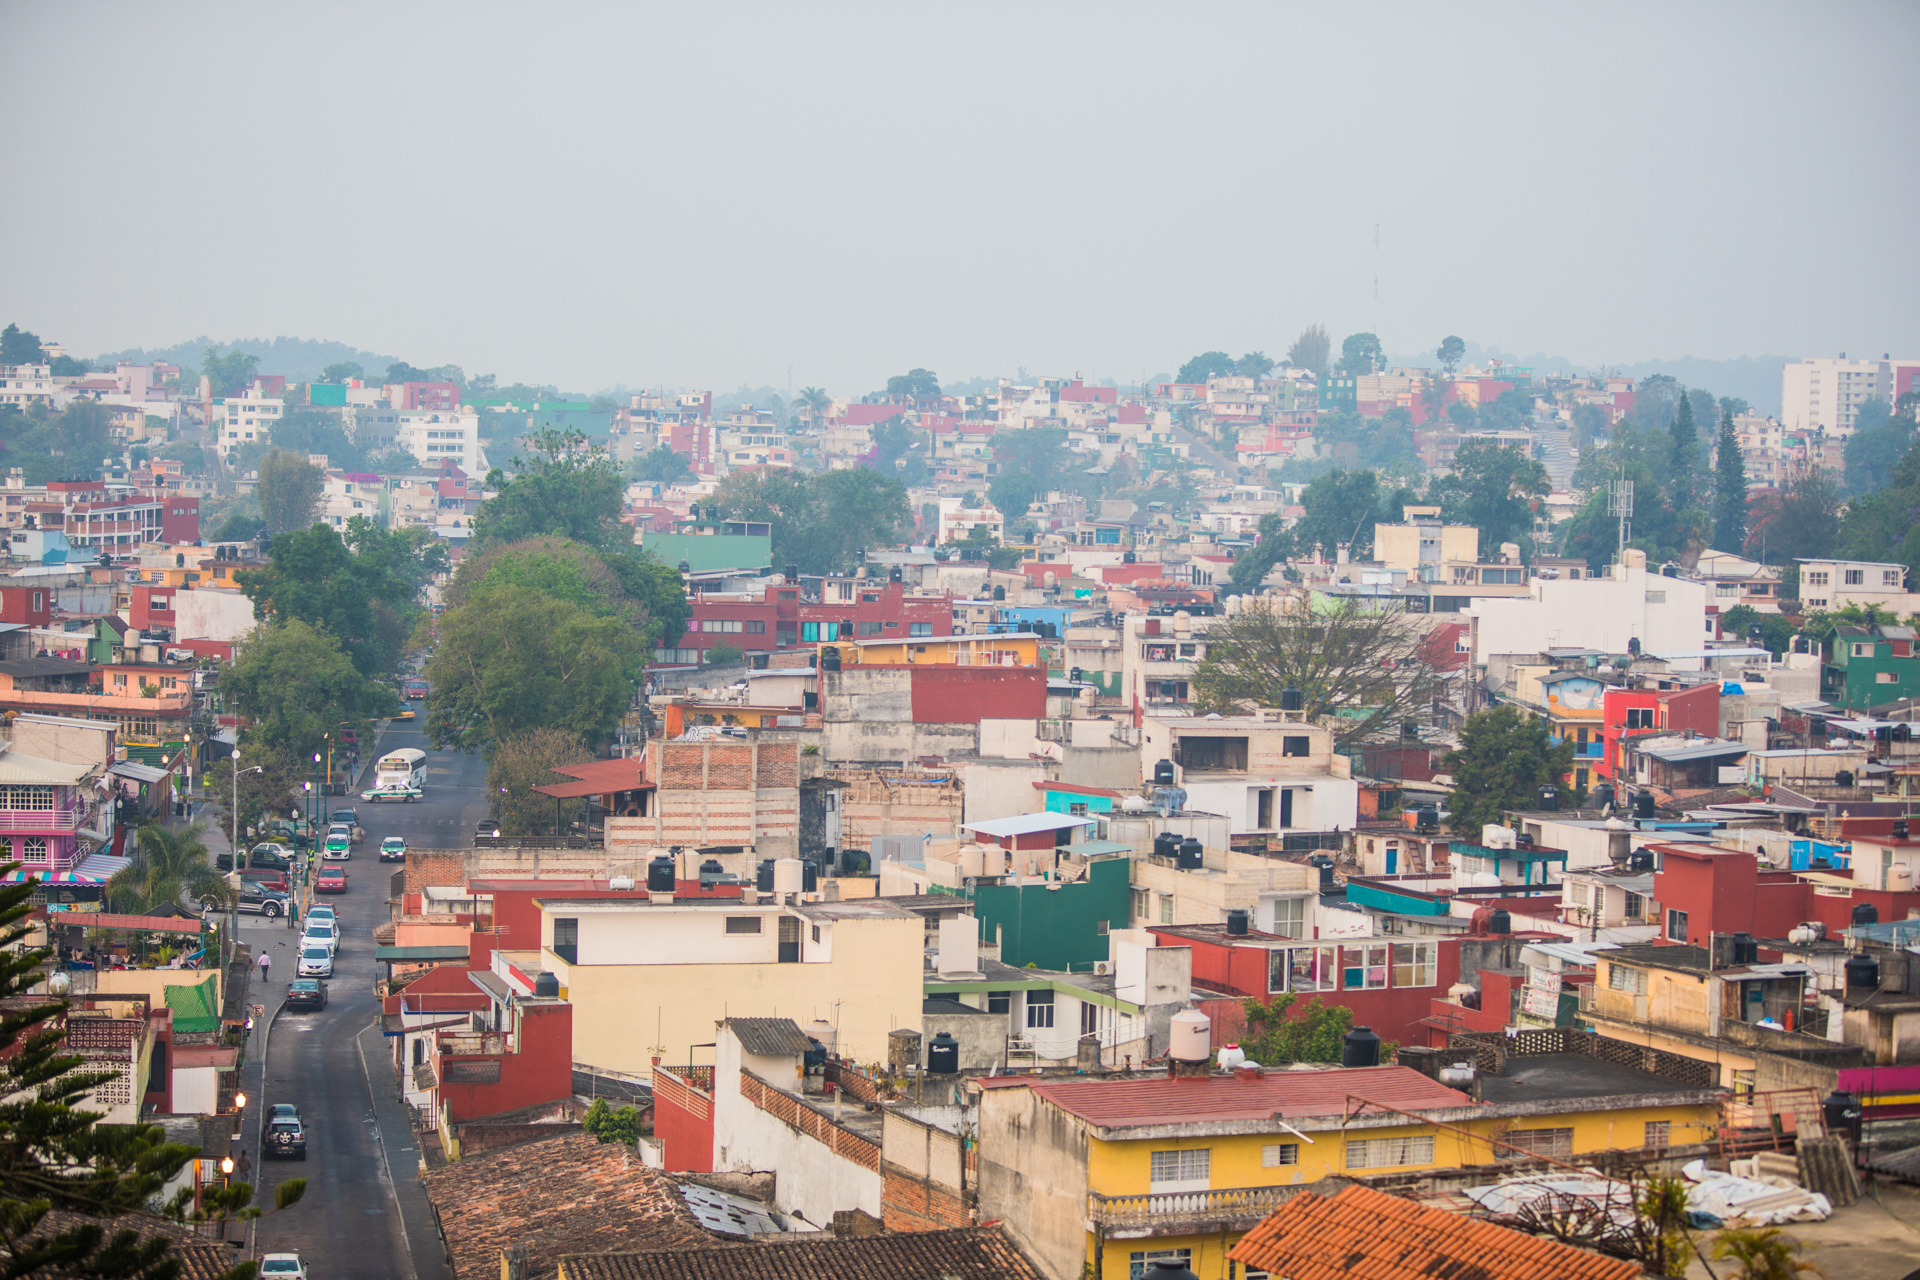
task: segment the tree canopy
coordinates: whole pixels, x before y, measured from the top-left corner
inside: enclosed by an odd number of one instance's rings
[[[584,799],[559,800],[531,790],[535,786],[574,781],[552,771],[558,766],[577,764],[594,758],[593,752],[579,735],[562,729],[541,727],[527,730],[497,744],[488,762],[487,785],[496,820],[503,835],[520,838],[562,834],[586,812]]]
[[[816,473],[777,468],[762,468],[730,475],[716,488],[710,506],[727,519],[771,522],[775,563],[792,563],[810,575],[851,570],[861,549],[890,546],[910,534],[914,518],[901,480],[862,467]]]
[[[1458,366],[1465,353],[1465,343],[1459,336],[1449,335],[1442,340],[1436,352],[1436,356],[1447,373],[1452,374]]]
[[[1194,356],[1181,365],[1175,377],[1175,381],[1184,384],[1202,384],[1214,377],[1231,375],[1236,372],[1236,362],[1225,351],[1213,350]]]
[[[1734,415],[1730,409],[1723,412],[1715,453],[1714,508],[1714,547],[1730,550],[1745,547],[1748,495],[1744,460],[1734,426]]]
[[[217,397],[237,396],[246,390],[254,378],[259,362],[258,357],[236,349],[222,357],[216,347],[207,347],[204,354],[202,372],[208,378],[212,394]]]
[[[937,376],[932,370],[916,367],[905,374],[892,376],[887,381],[886,394],[890,397],[901,397],[919,401],[939,399],[941,391]]]
[[[324,491],[324,473],[304,457],[282,448],[274,448],[261,459],[255,495],[264,524],[269,533],[277,536],[312,526],[319,514]]]
[[[622,521],[625,481],[603,447],[589,446],[582,432],[545,429],[531,437],[531,456],[513,458],[510,473],[495,469],[487,478],[487,487],[495,492],[474,515],[472,545],[477,549],[539,536],[559,536],[597,548],[633,543],[633,529]]]
[[[1283,361],[1289,367],[1310,371],[1318,377],[1325,374],[1331,354],[1331,343],[1330,336],[1324,325],[1315,324],[1304,329],[1290,347]]]
[[[300,621],[325,630],[341,647],[358,671],[370,677],[391,676],[398,668],[408,638],[419,617],[421,593],[427,583],[448,568],[448,551],[422,527],[388,530],[361,516],[349,519],[344,538],[330,526],[318,525],[274,538],[266,567],[240,571],[237,578],[244,593],[253,601],[256,617],[273,621]]]
[[[1363,376],[1375,373],[1383,364],[1383,354],[1380,340],[1375,334],[1363,332],[1350,335],[1343,341],[1340,372],[1349,376]]]
[[[1443,765],[1455,782],[1447,803],[1451,828],[1458,838],[1478,842],[1484,825],[1499,822],[1506,810],[1536,808],[1538,789],[1544,785],[1562,786],[1573,765],[1573,745],[1570,738],[1550,745],[1548,721],[1505,704],[1469,715],[1460,732],[1460,746],[1446,755]]]
[[[1479,530],[1481,555],[1496,555],[1500,544],[1511,542],[1528,549],[1533,519],[1532,501],[1549,493],[1551,485],[1544,467],[1517,447],[1501,446],[1487,439],[1468,439],[1457,448],[1450,473],[1429,483],[1428,500],[1441,504],[1446,522],[1473,525]]]
[[[396,696],[390,683],[361,674],[334,636],[296,617],[275,623],[263,623],[237,645],[234,663],[222,676],[221,689],[231,708],[252,721],[248,741],[278,756],[297,760],[323,749],[329,734],[336,742],[343,728],[366,734],[373,720],[396,710]]]
[[[23,330],[15,323],[9,323],[0,333],[0,364],[17,365],[29,365],[45,363],[45,356],[42,343],[36,334]]]
[[[663,442],[645,454],[636,457],[630,466],[633,479],[643,482],[673,485],[692,477],[692,468],[684,456]]]
[[[1278,707],[1283,690],[1300,690],[1307,719],[1330,723],[1339,742],[1364,741],[1399,733],[1402,720],[1425,716],[1448,680],[1438,664],[1442,656],[1429,633],[1415,620],[1396,610],[1371,608],[1356,599],[1340,599],[1315,608],[1259,596],[1238,614],[1229,614],[1208,632],[1206,653],[1189,681],[1195,702],[1203,712],[1242,713],[1260,707]]]

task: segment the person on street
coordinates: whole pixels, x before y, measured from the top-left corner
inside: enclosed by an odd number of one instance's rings
[[[263,949],[257,960],[263,982],[267,981],[271,962],[268,953]]]

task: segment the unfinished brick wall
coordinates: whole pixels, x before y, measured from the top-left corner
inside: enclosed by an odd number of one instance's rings
[[[847,783],[841,794],[841,840],[844,848],[869,849],[875,837],[896,834],[920,835],[930,831],[947,832],[957,829],[962,817],[963,785],[950,771],[917,769],[857,769],[829,770],[827,777]]]
[[[467,855],[465,851],[444,851],[409,849],[405,864],[405,891],[416,895],[429,886],[460,886],[465,884]]]
[[[964,1198],[950,1190],[888,1163],[882,1170],[883,1183],[882,1206],[884,1225],[892,1231],[927,1231],[974,1225],[974,1214]]]

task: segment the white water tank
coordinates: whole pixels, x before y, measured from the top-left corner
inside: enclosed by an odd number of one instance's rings
[[[1516,847],[1516,834],[1513,829],[1500,824],[1484,824],[1483,830],[1482,846],[1489,849],[1512,849]]]
[[[1170,1024],[1169,1057],[1178,1061],[1193,1062],[1206,1062],[1211,1055],[1210,1037],[1211,1023],[1207,1016],[1195,1010],[1188,1010],[1171,1017]]]
[[[1236,1043],[1230,1043],[1222,1048],[1217,1055],[1217,1065],[1224,1070],[1230,1070],[1246,1062],[1246,1055],[1243,1049]]]
[[[976,842],[961,845],[957,852],[958,875],[963,879],[978,878],[986,874],[985,870],[986,858],[985,850]]]
[[[1191,634],[1191,616],[1186,610],[1179,610],[1173,615],[1174,631],[1176,636],[1185,637]]]
[[[1900,893],[1909,891],[1913,888],[1914,874],[1912,868],[1905,863],[1892,863],[1886,868],[1885,887],[1886,892]]]
[[[803,867],[801,860],[792,858],[775,859],[774,866],[774,892],[781,895],[801,893],[804,884]]]

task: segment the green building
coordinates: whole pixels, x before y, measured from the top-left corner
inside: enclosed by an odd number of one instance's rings
[[[1920,696],[1920,652],[1916,652],[1916,629],[1904,625],[1847,623],[1835,626],[1825,639],[1820,691],[1824,701],[1850,709],[1864,709]]]
[[[1357,409],[1357,380],[1351,376],[1328,376],[1319,382],[1319,409],[1324,412],[1352,411]]]
[[[974,901],[982,943],[999,943],[1002,962],[1021,969],[1030,964],[1045,970],[1086,970],[1095,963],[1109,960],[1108,931],[1127,928],[1131,918],[1131,860],[1123,855],[1091,860],[1086,880],[1063,883],[1055,881],[1022,885],[980,885],[961,893]]]

